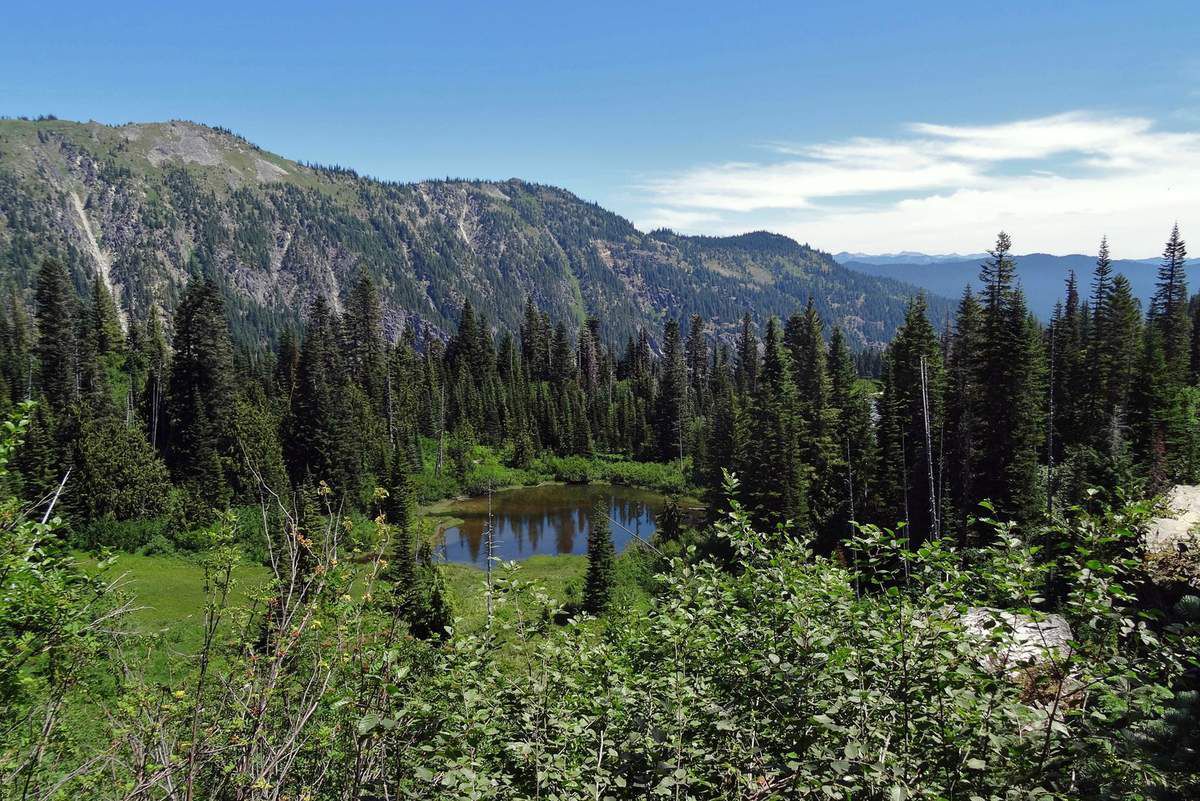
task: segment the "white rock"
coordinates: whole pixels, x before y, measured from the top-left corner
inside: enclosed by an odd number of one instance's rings
[[[979,654],[980,662],[986,667],[997,670],[1011,671],[1065,658],[1069,654],[1072,631],[1066,619],[1056,614],[1045,615],[1039,622],[1028,616],[985,607],[976,607],[968,610],[962,619],[965,630],[981,638],[991,641],[996,636],[994,647],[982,649]]]
[[[1174,553],[1200,550],[1200,541],[1195,530],[1200,522],[1200,485],[1175,485],[1168,494],[1165,502],[1174,515],[1153,519],[1145,535],[1146,552],[1151,554],[1167,552]]]

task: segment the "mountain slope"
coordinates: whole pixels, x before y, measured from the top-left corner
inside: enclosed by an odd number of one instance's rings
[[[320,293],[337,305],[363,269],[377,281],[384,301],[386,328],[393,337],[406,322],[440,337],[452,329],[465,297],[497,327],[518,328],[526,295],[557,319],[577,324],[590,314],[602,318],[609,336],[619,341],[643,326],[658,333],[665,315],[703,314],[720,334],[732,334],[742,313],[789,315],[812,295],[824,317],[843,326],[859,346],[888,341],[914,288],[892,280],[849,272],[826,254],[764,232],[729,238],[683,237],[664,231],[642,234],[626,220],[560,189],[521,182],[433,181],[405,184],[374,181],[346,169],[300,164],[269,153],[226,131],[186,122],[110,126],[54,120],[0,122],[0,276],[26,289],[43,255],[56,254],[66,260],[81,290],[97,273],[109,281],[125,313],[141,317],[154,304],[169,315],[190,275],[214,277],[228,296],[236,335],[244,341],[262,344],[302,318],[306,305]],[[949,302],[935,297],[930,304],[935,317],[945,316]]]
[[[1055,304],[1065,297],[1065,283],[1070,272],[1075,271],[1082,296],[1087,296],[1095,263],[1095,256],[1075,254],[1061,256],[1037,253],[1015,257],[1017,276],[1026,295],[1030,310],[1043,320],[1049,320]],[[967,285],[979,290],[978,274],[983,258],[931,263],[873,263],[857,261],[844,261],[843,267],[868,275],[890,278],[920,286],[929,292],[949,297],[959,297]],[[1112,265],[1115,273],[1124,274],[1129,280],[1134,293],[1146,308],[1155,286],[1157,271],[1157,260],[1113,260]],[[1191,290],[1200,289],[1200,264],[1189,262],[1186,269]]]

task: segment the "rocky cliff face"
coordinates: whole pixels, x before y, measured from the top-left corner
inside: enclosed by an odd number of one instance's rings
[[[826,255],[786,238],[763,233],[728,238],[684,237],[667,232],[642,233],[626,220],[560,189],[519,182],[431,181],[409,184],[374,181],[345,169],[305,165],[268,153],[227,131],[186,122],[116,126],[60,121],[0,120],[0,276],[25,291],[41,259],[51,254],[66,260],[81,290],[98,274],[111,285],[126,315],[140,316],[156,305],[168,319],[183,286],[192,276],[212,276],[226,292],[236,335],[244,341],[266,343],[284,326],[297,324],[310,300],[322,293],[336,306],[362,270],[368,272],[382,289],[387,330],[394,335],[407,323],[441,337],[451,330],[467,297],[496,328],[517,329],[527,295],[555,317],[576,324],[592,314],[603,320],[608,337],[619,342],[642,326],[657,334],[666,315],[704,314],[718,334],[731,334],[745,310],[758,317],[790,314],[812,296],[826,319],[842,326],[859,345],[886,342],[902,319],[903,304],[917,290],[899,282],[847,271]],[[930,304],[936,318],[949,312],[949,303],[936,298]]]

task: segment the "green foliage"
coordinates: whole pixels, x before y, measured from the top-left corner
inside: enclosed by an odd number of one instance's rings
[[[234,457],[233,421],[235,392],[232,353],[223,300],[215,284],[209,280],[189,285],[177,313],[167,408],[170,433],[167,460],[175,479],[188,487],[194,495],[204,497],[211,508],[221,509],[231,497],[229,475]]]
[[[1132,589],[1142,580],[1133,540],[1149,506],[1072,516],[1070,548],[1052,569],[1010,524],[994,523],[987,547],[963,551],[933,539],[915,549],[891,531],[865,526],[847,544],[846,559],[826,559],[794,539],[758,534],[736,502],[716,531],[730,544],[737,570],[676,559],[648,580],[643,560],[615,572],[611,609],[601,622],[586,617],[555,628],[556,603],[517,569],[499,571],[496,623],[431,644],[398,636],[376,602],[380,568],[339,559],[331,540],[318,548],[311,582],[281,604],[264,649],[224,651],[225,670],[243,679],[233,686],[205,676],[205,647],[193,656],[194,677],[166,693],[134,680],[125,684],[111,746],[122,757],[143,742],[164,739],[186,755],[149,780],[217,798],[229,786],[264,787],[317,799],[397,794],[445,798],[611,797],[800,797],[833,788],[858,797],[1078,799],[1182,791],[1196,774],[1186,762],[1157,761],[1163,738],[1190,734],[1187,726],[1170,728],[1191,697],[1172,693],[1200,632],[1191,622],[1162,629],[1141,618]],[[1013,660],[1017,620],[1045,620],[1039,591],[1051,569],[1062,575],[1067,590],[1058,613],[1072,629],[1069,647],[1033,645],[1027,658]],[[208,566],[207,621],[219,632],[236,561],[221,549]],[[78,777],[69,785],[96,798],[121,797],[128,766],[100,786]],[[650,609],[625,609],[619,601],[623,581],[657,589]],[[323,688],[298,703],[278,689],[295,684]],[[247,724],[263,727],[258,745],[244,741]],[[238,709],[262,709],[262,716],[238,717]]]
[[[113,605],[108,582],[84,574],[60,547],[61,518],[54,516],[41,523],[26,516],[19,500],[7,494],[0,503],[0,737],[0,784],[34,798],[63,773],[59,760],[75,758],[78,737],[62,728],[63,705],[66,694],[86,695],[99,689],[95,665],[109,658],[113,636],[107,620]],[[27,427],[33,404],[25,403],[0,429],[0,483],[8,478],[8,464]]]
[[[587,550],[588,567],[583,592],[583,608],[588,614],[599,616],[607,610],[611,602],[613,584],[615,553],[610,530],[608,503],[606,499],[597,500],[590,513]]]
[[[65,498],[74,519],[85,521],[107,519],[116,521],[155,518],[166,512],[170,495],[170,481],[167,469],[146,440],[140,428],[127,425],[122,420],[110,419],[84,420],[75,442],[71,482]]]

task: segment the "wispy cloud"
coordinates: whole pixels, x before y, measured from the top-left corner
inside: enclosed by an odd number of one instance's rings
[[[1172,221],[1200,217],[1200,131],[1164,131],[1148,118],[1074,112],[979,127],[914,122],[900,136],[860,138],[808,144],[772,143],[774,159],[700,166],[647,180],[637,187],[651,208],[638,222],[709,232],[727,232],[767,226],[828,249],[873,250],[980,250],[1001,227],[1012,231],[1019,250],[1091,251],[1102,233],[1108,234],[1118,255],[1142,256],[1154,253]]]

